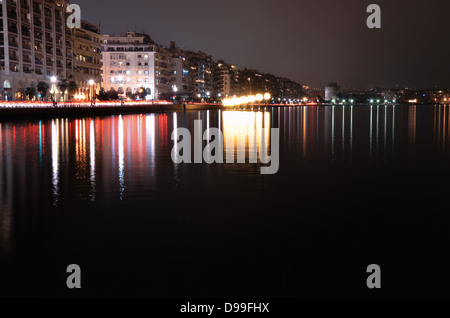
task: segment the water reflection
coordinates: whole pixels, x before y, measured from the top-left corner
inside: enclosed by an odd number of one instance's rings
[[[235,162],[240,163],[258,163],[258,153],[261,157],[263,162],[266,161],[267,151],[266,145],[270,145],[270,121],[271,117],[270,112],[249,112],[225,111],[222,115],[224,142],[224,153],[227,163]]]
[[[162,196],[174,196],[196,176],[199,169],[222,169],[216,165],[176,165],[171,159],[172,142],[170,137],[174,129],[185,128],[194,131],[194,121],[199,119],[203,121],[202,132],[210,128],[218,128],[223,131],[224,157],[231,156],[234,161],[256,163],[262,148],[270,148],[270,128],[280,128],[280,171],[295,171],[299,167],[330,165],[357,165],[367,168],[380,166],[394,162],[406,162],[419,155],[445,160],[449,157],[447,144],[450,136],[450,109],[449,105],[425,106],[398,106],[375,105],[363,107],[345,107],[341,106],[319,107],[304,106],[280,108],[269,108],[263,111],[246,112],[230,111],[213,111],[100,117],[96,118],[17,121],[0,123],[0,248],[3,254],[11,250],[14,222],[39,218],[44,210],[63,209],[83,201],[101,202],[153,200],[157,201]],[[223,165],[237,173],[244,173],[247,178],[260,178],[260,171],[252,165]],[[237,153],[245,151],[244,161]],[[226,173],[217,175],[226,179]]]

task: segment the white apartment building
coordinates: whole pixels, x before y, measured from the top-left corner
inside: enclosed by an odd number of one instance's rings
[[[103,62],[102,73],[102,86],[107,91],[113,89],[117,91],[125,97],[138,92],[141,88],[145,88],[149,94],[146,98],[153,99],[157,99],[164,98],[172,93],[172,86],[170,80],[172,72],[170,54],[160,46],[158,45],[147,35],[134,32],[126,32],[118,36],[106,35],[102,35],[102,58]]]
[[[66,27],[67,14],[65,9],[69,2],[65,0],[0,0],[0,100],[19,100],[26,99],[24,95],[28,87],[37,87],[38,82],[44,81],[51,85],[50,78],[55,76],[58,80],[62,79],[73,80],[73,46],[72,31]]]

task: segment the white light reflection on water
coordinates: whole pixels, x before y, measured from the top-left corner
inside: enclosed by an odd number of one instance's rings
[[[95,139],[95,130],[94,121],[92,118],[90,121],[90,174],[91,190],[90,199],[91,201],[95,201],[96,189],[96,152],[95,148],[96,144]]]
[[[52,122],[52,143],[51,147],[52,151],[52,175],[53,195],[53,205],[58,207],[59,197],[59,126],[58,119],[54,119]]]
[[[119,171],[118,169],[119,175],[119,184],[120,200],[124,200],[123,199],[125,189],[124,168],[124,134],[123,119],[122,115],[119,116],[118,133],[118,157]]]

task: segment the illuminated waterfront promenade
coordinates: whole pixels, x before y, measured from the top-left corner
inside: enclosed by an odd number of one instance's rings
[[[386,104],[319,104],[313,102],[298,104],[260,104],[232,105],[212,103],[179,103],[175,104],[167,101],[144,102],[128,101],[123,102],[115,101],[107,102],[96,102],[92,104],[88,102],[69,102],[59,103],[55,106],[50,102],[4,102],[0,103],[0,118],[32,116],[30,117],[90,116],[125,114],[152,113],[160,113],[176,111],[181,111],[224,110],[251,111],[263,109],[270,107],[278,108],[302,106],[327,106],[344,107],[363,106],[386,106]],[[395,105],[399,106],[404,104],[397,103]],[[392,106],[395,104],[388,104]]]
[[[32,102],[16,102],[0,103],[0,117],[33,116],[49,116],[53,117],[64,116],[86,116],[141,113],[152,113],[170,111],[181,111],[185,109],[183,104],[175,104],[163,101],[153,102],[133,102],[127,101],[125,102],[113,102],[77,103],[65,102],[67,103],[59,103],[55,106],[50,102],[44,102],[40,103]],[[186,110],[198,110],[219,109],[223,107],[218,104],[186,104]]]

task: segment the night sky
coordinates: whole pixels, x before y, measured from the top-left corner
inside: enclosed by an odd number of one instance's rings
[[[330,82],[339,82],[343,87],[393,86],[397,84],[414,88],[450,87],[450,27],[449,23],[450,1],[446,0],[303,0],[112,0],[74,0],[82,8],[82,18],[94,23],[101,23],[102,33],[118,34],[126,30],[149,33],[154,40],[167,47],[173,39],[182,49],[201,50],[240,67],[254,68],[281,76],[286,76],[303,84],[321,88]],[[380,4],[382,11],[382,30],[369,30],[366,25],[366,7],[372,3]]]

